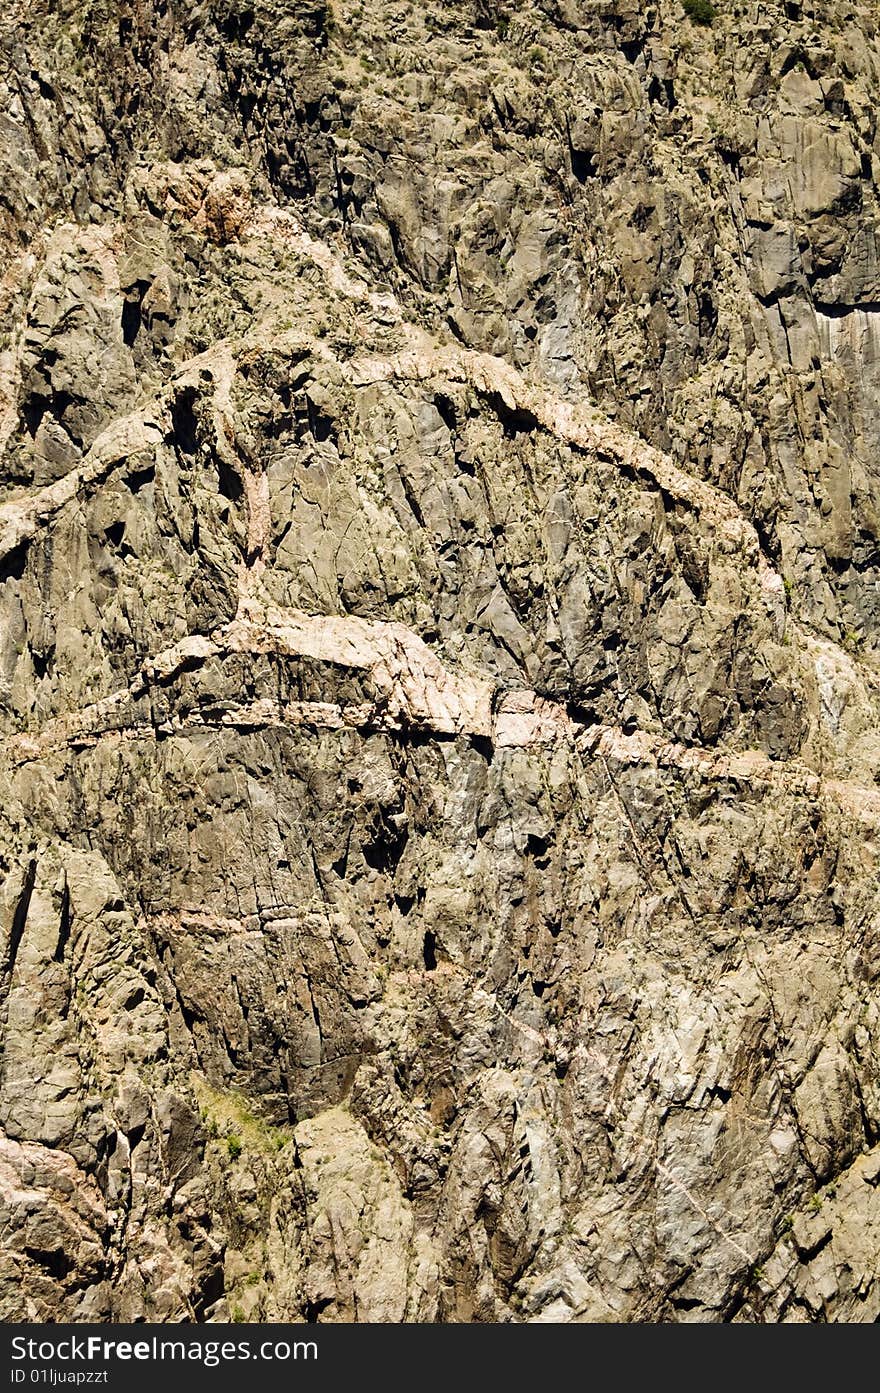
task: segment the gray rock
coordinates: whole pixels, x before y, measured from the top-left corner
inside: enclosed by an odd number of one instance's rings
[[[880,1312],[878,770],[878,369],[877,38],[868,3],[832,6],[824,20],[719,12],[712,27],[635,6],[337,6],[234,2],[123,14],[78,4],[3,25],[0,406],[0,754],[7,793],[0,816],[0,1314],[12,1321],[874,1321]]]

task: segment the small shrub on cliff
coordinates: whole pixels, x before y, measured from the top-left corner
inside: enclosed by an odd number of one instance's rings
[[[693,23],[703,26],[711,26],[717,13],[711,0],[682,0],[684,10],[687,16]]]
[[[227,1138],[227,1150],[230,1160],[234,1161],[238,1159],[242,1151],[242,1143],[240,1139],[237,1135],[233,1134]]]

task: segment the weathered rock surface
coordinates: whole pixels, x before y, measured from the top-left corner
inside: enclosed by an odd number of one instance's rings
[[[0,814],[0,1312],[7,1320],[874,1321],[880,1313],[880,203],[880,36],[868,1],[720,6],[712,25],[694,26],[677,5],[350,0],[66,0],[46,7],[14,3],[0,19],[0,319],[0,757],[6,794]]]

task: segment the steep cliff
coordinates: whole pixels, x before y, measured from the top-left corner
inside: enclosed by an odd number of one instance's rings
[[[14,0],[0,19],[0,766],[0,1028],[0,1314],[8,1320],[870,1321],[880,1317],[880,895],[880,36],[870,0],[764,3],[460,0]]]

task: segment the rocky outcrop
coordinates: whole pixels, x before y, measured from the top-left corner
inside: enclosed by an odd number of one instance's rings
[[[38,20],[19,4],[3,17],[0,419],[0,755],[7,794],[0,816],[0,1305],[6,1320],[581,1321],[871,1321],[878,1315],[880,1076],[878,849],[880,741],[877,595],[878,37],[868,4],[724,6],[703,26],[673,5],[311,3],[266,0],[97,5],[68,0]]]

